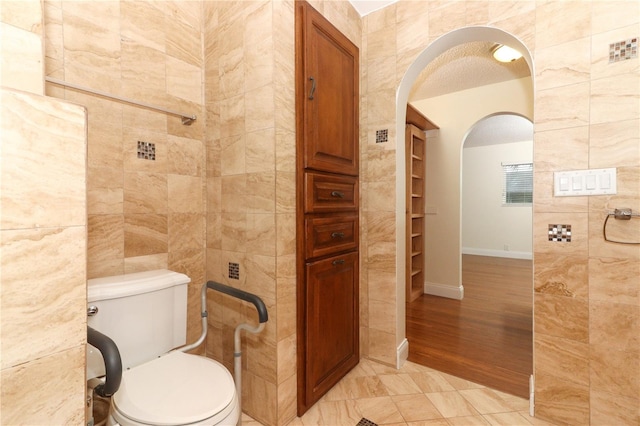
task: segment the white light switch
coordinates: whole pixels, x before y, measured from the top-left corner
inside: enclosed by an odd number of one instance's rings
[[[569,171],[554,172],[554,196],[577,196],[594,195],[617,194],[616,181],[616,168],[608,168],[606,169],[593,169]]]

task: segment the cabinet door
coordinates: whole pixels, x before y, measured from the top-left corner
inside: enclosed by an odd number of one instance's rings
[[[358,308],[358,255],[357,251],[306,264],[306,307],[307,311],[306,336],[307,353],[314,354],[307,359],[306,372],[306,394],[309,405],[316,401],[358,363],[359,357],[358,349],[359,333]]]
[[[359,71],[358,48],[311,7],[307,7],[304,25],[304,51],[303,55],[304,81],[303,92],[298,96],[304,96],[304,167],[317,170],[350,175],[358,175],[358,144],[359,136],[358,123]]]

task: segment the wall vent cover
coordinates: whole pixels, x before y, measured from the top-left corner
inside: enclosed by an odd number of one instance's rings
[[[237,263],[230,262],[229,265],[229,274],[228,274],[230,279],[234,279],[238,280],[239,278],[239,264]]]

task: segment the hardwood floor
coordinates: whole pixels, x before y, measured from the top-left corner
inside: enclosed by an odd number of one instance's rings
[[[532,261],[516,259],[463,255],[462,264],[462,280],[464,288],[464,300],[454,300],[425,294],[407,306],[407,338],[409,342],[409,360],[513,395],[528,398],[529,378],[533,370],[532,346]]]

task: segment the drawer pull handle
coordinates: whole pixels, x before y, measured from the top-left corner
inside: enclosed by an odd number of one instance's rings
[[[332,263],[334,266],[341,265],[345,263],[345,260],[343,259],[336,259],[338,260],[334,260]]]
[[[331,238],[344,238],[345,236],[346,235],[342,232],[334,232],[331,234]]]
[[[309,80],[310,80],[312,84],[310,92],[308,98],[309,100],[313,100],[314,99],[314,95],[316,88],[316,84],[315,79],[314,77],[310,77]]]
[[[332,191],[331,194],[332,197],[343,198],[344,198],[344,193],[337,191]]]

